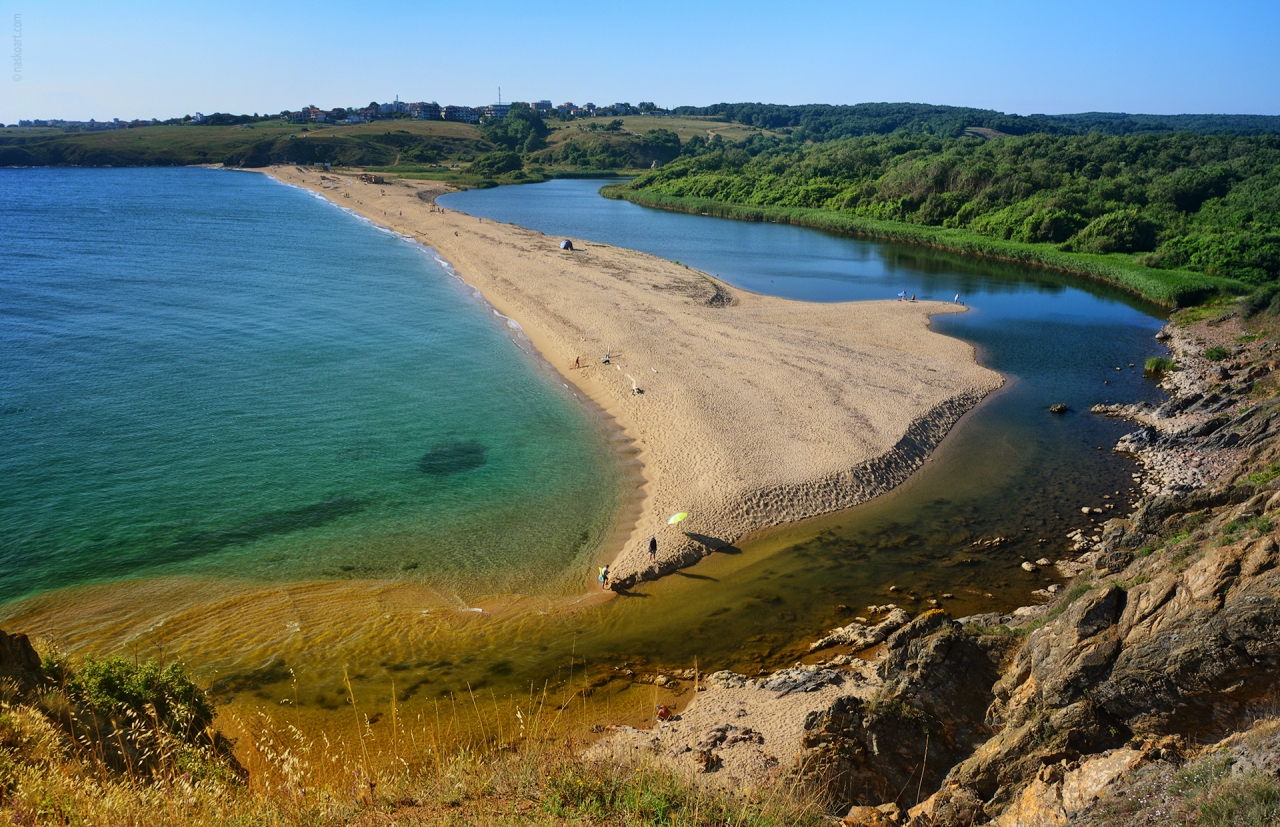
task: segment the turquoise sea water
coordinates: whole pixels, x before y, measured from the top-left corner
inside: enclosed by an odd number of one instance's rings
[[[466,594],[576,586],[618,512],[624,481],[601,424],[542,364],[520,349],[513,331],[422,249],[308,195],[259,175],[196,169],[0,169],[0,601],[91,581],[179,573],[271,580],[402,577],[448,584]]]

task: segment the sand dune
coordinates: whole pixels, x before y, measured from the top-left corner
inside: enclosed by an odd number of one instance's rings
[[[928,331],[928,316],[963,309],[939,302],[804,303],[757,295],[727,285],[703,273],[644,253],[575,239],[576,252],[560,251],[558,238],[437,208],[430,199],[446,190],[436,182],[362,183],[345,174],[306,172],[286,166],[268,172],[285,183],[301,186],[434,248],[500,312],[517,321],[539,352],[577,389],[600,405],[639,444],[645,484],[636,521],[611,564],[614,588],[624,588],[687,565],[754,530],[855,505],[897,486],[915,470],[961,415],[1004,381],[1000,375],[977,365],[971,345]],[[658,537],[658,565],[650,565],[646,548],[651,534]],[[678,529],[666,526],[667,516],[682,510],[691,515]]]

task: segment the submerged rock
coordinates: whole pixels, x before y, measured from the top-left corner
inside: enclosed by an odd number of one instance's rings
[[[476,441],[459,441],[445,444],[429,450],[419,461],[418,468],[422,473],[434,476],[445,476],[470,471],[482,466],[487,462],[487,447]]]

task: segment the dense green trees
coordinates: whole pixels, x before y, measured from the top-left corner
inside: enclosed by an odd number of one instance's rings
[[[635,181],[631,188],[668,196],[701,198],[734,204],[821,209],[878,220],[961,229],[1008,241],[1056,245],[1062,251],[1135,254],[1148,268],[1182,268],[1259,283],[1280,279],[1280,136],[1198,135],[1189,133],[1132,136],[1036,134],[987,140],[899,132],[809,144],[759,135],[737,144],[690,139],[678,160]]]
[[[909,103],[869,103],[839,106],[818,104],[795,106],[753,103],[721,104],[705,107],[678,107],[674,114],[718,117],[770,130],[784,130],[803,140],[824,141],[847,137],[890,134],[896,131],[906,131],[945,137],[958,137],[975,128],[1013,135],[1040,133],[1059,135],[1097,133],[1112,135],[1179,132],[1250,134],[1280,133],[1280,117],[1241,115],[1132,115],[1121,113],[1086,113],[1067,115],[1011,115],[991,110]]]
[[[545,147],[549,129],[540,114],[528,108],[512,108],[504,119],[485,122],[481,128],[486,138],[496,145],[510,151],[530,153]]]

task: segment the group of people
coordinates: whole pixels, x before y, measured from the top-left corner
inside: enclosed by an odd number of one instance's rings
[[[656,535],[651,535],[648,545],[648,552],[650,565],[656,567],[656,559],[658,544],[656,539]],[[599,568],[598,582],[599,580],[602,590],[607,590],[609,586],[610,571],[608,565]]]
[[[898,295],[898,301],[905,301],[916,302],[916,294],[911,294],[908,300],[906,291],[901,291]],[[959,294],[956,294],[953,300],[953,304],[961,305]]]

